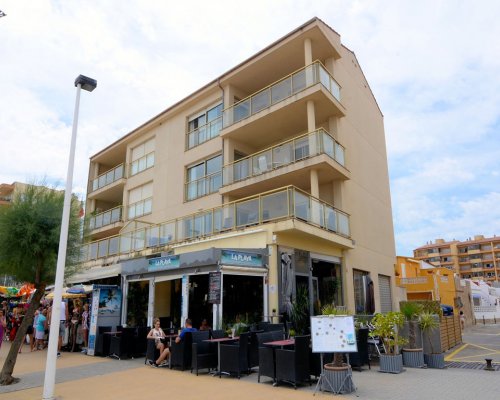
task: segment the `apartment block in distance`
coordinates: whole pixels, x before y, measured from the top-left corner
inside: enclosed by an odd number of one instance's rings
[[[433,243],[422,246],[414,250],[414,258],[432,263],[433,265],[442,266],[455,271],[462,279],[482,280],[489,282],[498,282],[500,274],[500,237],[495,237],[486,238],[482,235],[477,235],[465,241],[454,241],[447,242],[442,239],[438,239]]]
[[[81,256],[83,270],[73,281],[94,281],[115,276],[124,293],[122,323],[151,323],[153,316],[162,318],[162,325],[179,326],[189,315],[196,327],[204,317],[217,327],[238,317],[250,321],[281,321],[301,294],[309,297],[310,313],[317,313],[322,305],[332,302],[358,314],[392,310],[393,302],[395,249],[383,117],[354,53],[341,44],[340,36],[320,19],[314,18],[215,79],[91,157],[89,171],[89,187],[86,201],[87,235]],[[143,300],[143,310],[130,310]]]

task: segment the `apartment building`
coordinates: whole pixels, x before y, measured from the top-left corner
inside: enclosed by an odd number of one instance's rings
[[[443,304],[458,308],[461,303],[458,299],[457,290],[454,273],[447,268],[441,267],[437,267],[421,260],[419,261],[408,257],[396,256],[395,272],[397,285],[406,288],[407,300],[434,300],[439,301]]]
[[[395,251],[383,117],[354,53],[341,44],[340,36],[320,19],[314,18],[164,111],[91,157],[86,208],[88,234],[80,256],[84,269],[73,281],[120,276],[125,299],[135,296],[147,307],[147,323],[156,315],[177,326],[189,315],[197,325],[203,317],[211,320],[214,327],[233,320],[238,314],[250,320],[275,319],[288,312],[299,290],[308,292],[311,313],[317,312],[321,305],[333,302],[357,313],[392,310],[393,300]],[[123,323],[130,322],[131,305],[123,301]]]
[[[0,207],[9,206],[14,199],[16,195],[24,190],[28,185],[23,183],[15,182],[11,184],[5,183],[0,184]]]
[[[418,260],[423,260],[438,266],[442,266],[452,270],[459,274],[462,279],[483,280],[487,282],[498,282],[500,271],[500,237],[495,237],[485,238],[484,235],[477,235],[465,241],[454,241],[447,242],[442,239],[438,239],[434,242],[418,248],[414,250],[414,257]]]

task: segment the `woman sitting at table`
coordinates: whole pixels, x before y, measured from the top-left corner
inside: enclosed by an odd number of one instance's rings
[[[170,352],[168,348],[164,342],[165,338],[165,334],[163,330],[162,330],[160,326],[160,322],[159,318],[155,318],[153,322],[154,328],[147,334],[147,339],[154,339],[156,347],[159,351],[159,358],[155,361],[150,360],[149,362],[152,367],[156,367],[168,365],[166,360],[169,356]]]

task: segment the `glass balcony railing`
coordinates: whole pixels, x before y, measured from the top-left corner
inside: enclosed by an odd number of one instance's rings
[[[114,208],[92,216],[87,219],[87,225],[88,229],[92,230],[104,227],[105,226],[110,225],[114,223],[122,221],[122,213],[123,207],[119,206]]]
[[[236,161],[223,167],[223,185],[228,185],[269,171],[278,168],[321,154],[326,154],[342,166],[345,164],[345,149],[325,130],[321,128],[313,132],[299,136],[259,152]]]
[[[289,186],[233,202],[208,210],[169,221],[86,244],[81,247],[80,262],[145,250],[150,247],[164,246],[218,234],[223,232],[285,219],[296,218],[307,223],[338,234],[344,237],[350,237],[349,218],[347,214],[295,187]]]
[[[222,128],[222,116],[219,117],[211,121],[206,124],[195,129],[188,133],[188,150],[218,136]]]
[[[114,182],[124,177],[124,164],[121,164],[116,167],[98,176],[98,177],[91,181],[91,191],[95,191],[113,183]]]
[[[320,62],[317,61],[289,75],[227,108],[223,112],[223,127],[226,128],[236,123],[257,113],[262,110],[280,102],[285,99],[319,83],[323,85],[339,102],[340,100],[340,86]]]

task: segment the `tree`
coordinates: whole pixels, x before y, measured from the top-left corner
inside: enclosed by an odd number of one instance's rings
[[[36,289],[21,325],[12,344],[0,374],[0,384],[6,385],[19,381],[11,376],[17,359],[18,351],[25,337],[28,326],[32,324],[34,313],[39,305],[47,284],[54,281],[56,267],[64,197],[64,192],[42,186],[29,185],[15,196],[10,206],[0,209],[0,272],[14,276],[19,281],[33,282]],[[76,264],[80,230],[78,217],[79,203],[74,199],[71,206],[69,231],[68,236],[67,265],[72,267],[67,269],[73,271]]]

